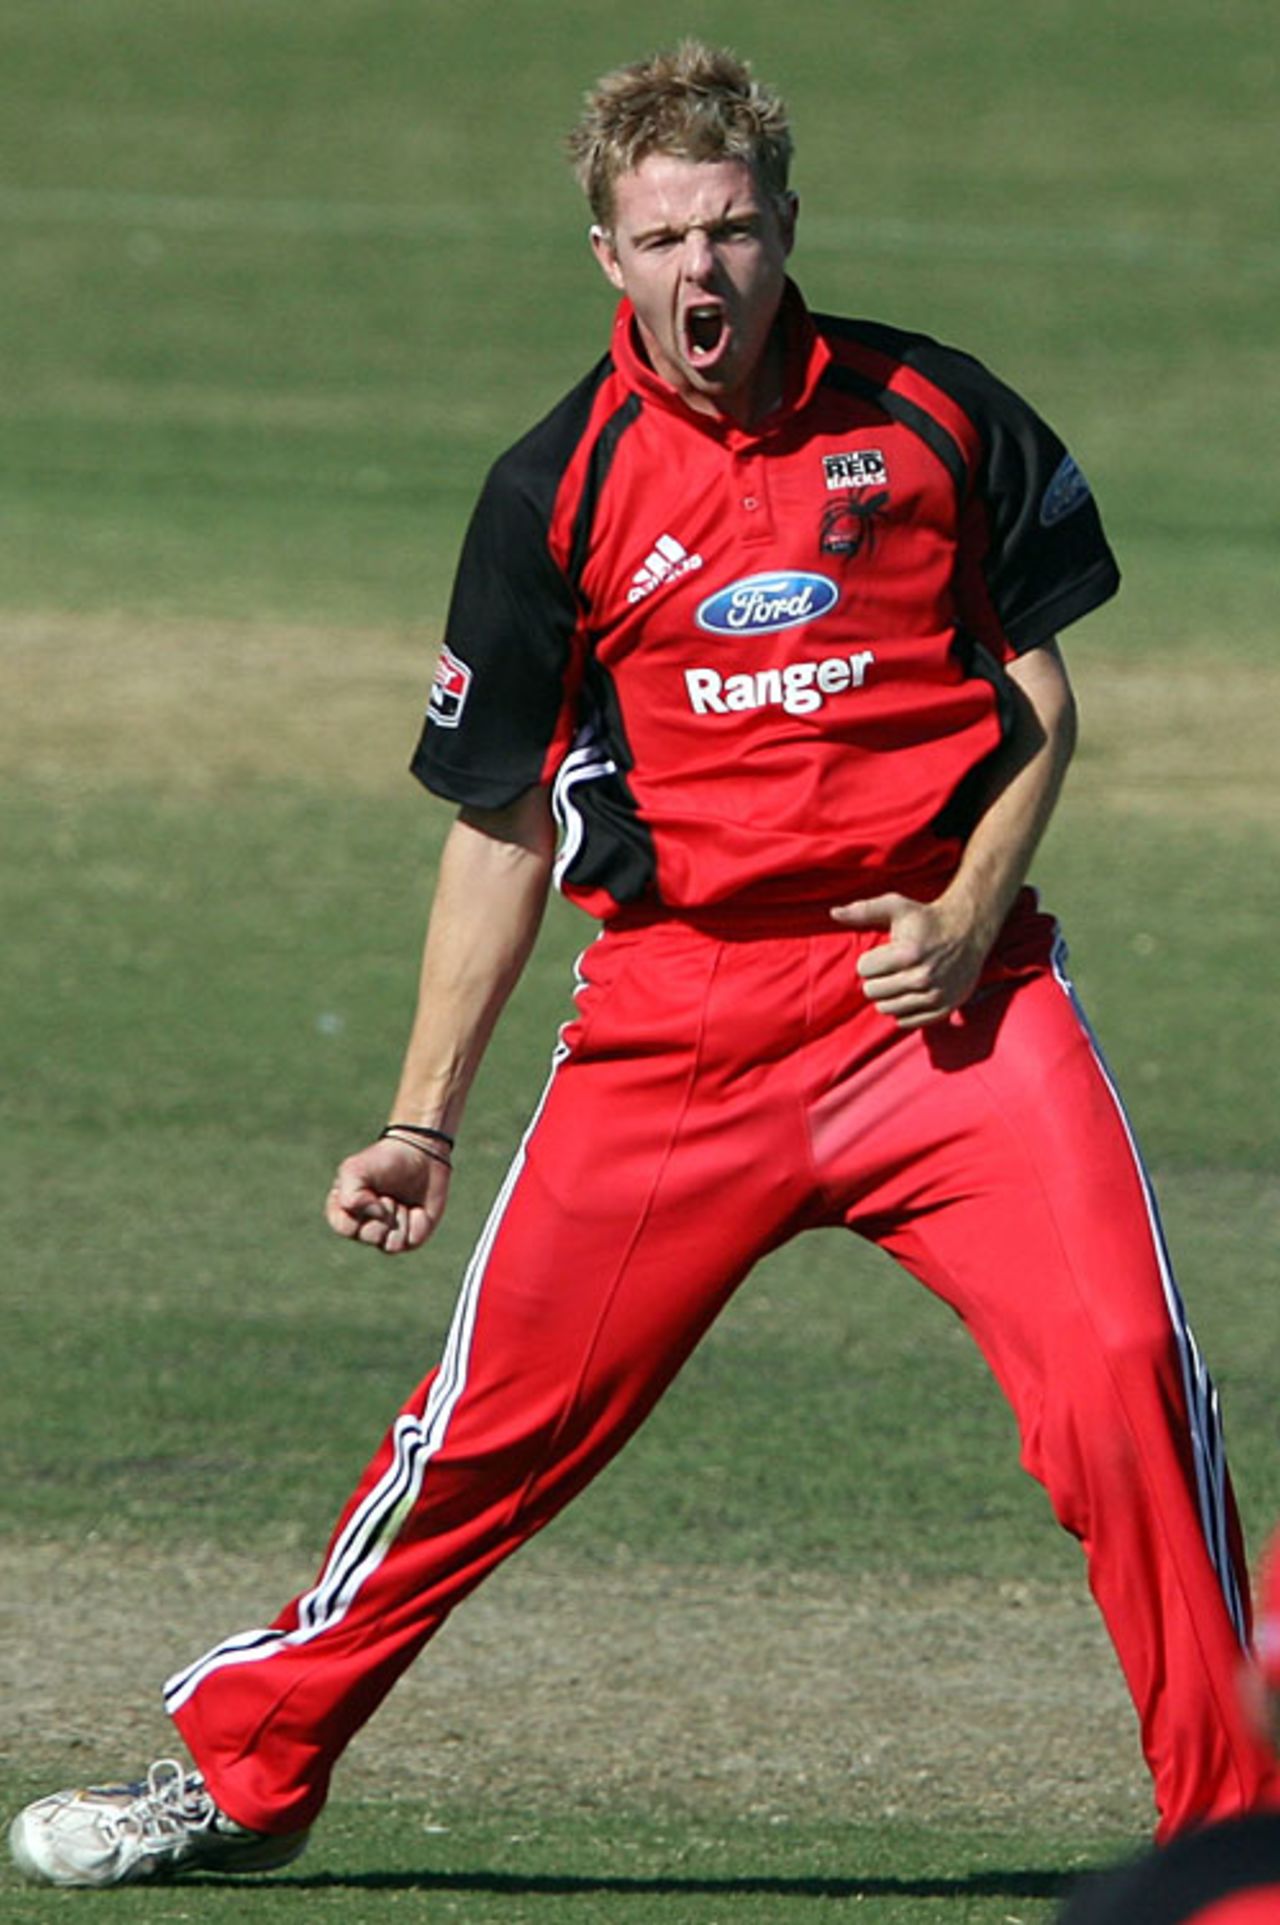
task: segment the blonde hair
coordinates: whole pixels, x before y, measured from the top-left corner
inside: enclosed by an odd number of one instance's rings
[[[748,64],[726,49],[714,49],[695,39],[685,39],[675,48],[605,74],[586,94],[583,115],[566,140],[567,153],[597,223],[607,231],[612,227],[614,183],[654,152],[694,161],[738,160],[750,165],[761,188],[777,200],[786,194],[793,146],[785,105],[776,93],[756,81]]]

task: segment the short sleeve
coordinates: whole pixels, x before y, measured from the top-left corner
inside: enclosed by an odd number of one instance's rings
[[[962,511],[958,589],[962,621],[998,655],[1007,658],[1044,643],[1114,595],[1121,579],[1086,475],[1051,427],[1023,399],[974,360],[955,355],[945,383],[978,428],[981,450]]]
[[[477,503],[461,550],[442,647],[411,772],[426,786],[448,800],[480,807],[501,807],[547,778],[570,694],[579,607],[570,584],[552,556],[548,540],[551,505],[508,456],[493,468]]]

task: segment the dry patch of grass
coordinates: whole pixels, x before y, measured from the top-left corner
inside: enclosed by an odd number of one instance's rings
[[[1127,1826],[1140,1838],[1152,1815],[1133,1714],[1085,1586],[941,1584],[775,1571],[583,1567],[548,1543],[530,1548],[468,1601],[354,1744],[337,1787],[345,1797],[408,1797],[439,1808],[617,1806],[806,1818],[1006,1821],[1095,1834]],[[257,1559],[193,1547],[147,1549],[103,1542],[78,1546],[14,1543],[6,1548],[4,1749],[26,1771],[47,1769],[51,1783],[129,1771],[174,1744],[155,1701],[163,1677],[230,1632],[261,1624],[311,1573],[273,1551]]]
[[[1280,829],[1280,770],[1275,751],[1276,722],[1280,712],[1280,665],[1182,654],[1162,660],[1146,656],[1131,660],[1088,653],[1072,668],[1081,707],[1081,748],[1070,779],[1070,804],[1094,804],[1112,810],[1155,815],[1170,820]]]
[[[24,616],[5,618],[0,633],[0,672],[6,695],[0,710],[0,764],[12,775],[82,791],[123,786],[155,787],[180,794],[228,792],[247,780],[311,784],[330,792],[402,793],[434,663],[433,644],[409,634],[264,625],[164,623],[112,617]]]
[[[180,793],[226,791],[247,780],[281,781],[368,794],[405,794],[405,766],[416,738],[434,657],[433,639],[421,634],[253,625],[142,622],[121,616],[21,615],[4,620],[0,649],[5,700],[0,712],[0,762],[13,775],[80,788],[151,784]],[[1273,741],[1280,704],[1280,665],[1242,660],[1105,656],[1085,648],[1072,661],[1083,713],[1082,744],[1071,781],[1069,805],[1158,814],[1164,819],[1280,827],[1280,787]]]

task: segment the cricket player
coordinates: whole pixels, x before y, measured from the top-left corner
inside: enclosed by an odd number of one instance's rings
[[[1073,750],[1076,710],[1056,635],[1113,595],[1119,579],[1086,478],[1051,427],[979,363],[919,333],[811,312],[789,272],[798,218],[785,109],[736,57],[692,42],[600,80],[570,141],[591,211],[590,249],[619,303],[605,355],[492,469],[467,531],[415,773],[457,809],[436,880],[415,1016],[387,1128],[339,1167],[326,1207],[333,1230],[390,1256],[421,1247],[440,1220],[469,1087],[555,885],[598,921],[546,1089],[467,1269],[443,1359],[405,1403],[340,1519],[315,1583],[267,1625],[231,1637],[168,1681],[165,1702],[194,1765],[162,1760],[140,1783],[41,1799],[14,1822],[11,1844],[24,1871],[49,1883],[107,1885],[185,1869],[262,1870],[300,1852],[345,1745],[464,1596],[579,1492],[634,1432],[756,1260],[809,1227],[841,1225],[880,1246],[961,1316],[1017,1414],[1024,1462],[1076,1538],[1134,1699],[1163,1836],[1256,1807],[1275,1787],[1276,1765],[1239,1709],[1234,1678],[1249,1631],[1241,1549],[1213,1389],[1188,1329],[1143,1164],[1066,974],[1060,933],[1025,882]]]

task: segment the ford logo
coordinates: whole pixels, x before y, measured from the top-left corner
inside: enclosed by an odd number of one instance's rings
[[[824,575],[800,572],[784,572],[746,577],[701,602],[695,618],[702,629],[725,636],[773,632],[809,623],[829,613],[840,599],[837,584]]]

